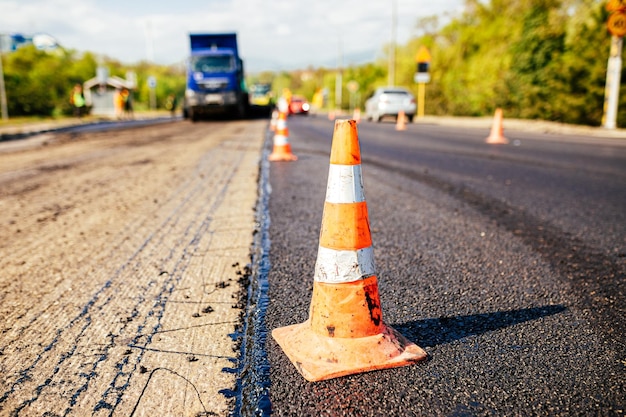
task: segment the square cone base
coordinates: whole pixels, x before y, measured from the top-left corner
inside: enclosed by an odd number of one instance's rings
[[[269,155],[268,160],[273,162],[282,161],[295,161],[298,159],[296,155],[288,153],[273,153]]]
[[[268,157],[268,160],[273,162],[276,161],[295,161],[298,159],[297,156],[292,153],[290,144],[284,145],[274,145],[272,152]]]
[[[357,373],[410,365],[427,358],[427,354],[424,350],[408,340],[393,328],[383,324],[381,333],[371,336],[356,338],[336,338],[318,334],[311,329],[310,320],[302,323],[274,329],[272,335],[287,356],[306,380],[311,381],[319,381]]]

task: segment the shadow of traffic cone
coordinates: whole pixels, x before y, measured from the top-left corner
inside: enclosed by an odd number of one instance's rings
[[[406,126],[405,115],[404,111],[401,110],[398,115],[397,117],[396,130],[400,131],[405,130],[406,130]]]
[[[494,119],[490,135],[486,138],[486,143],[491,144],[507,144],[509,143],[508,139],[503,136],[503,112],[501,108],[497,108],[495,112]]]
[[[288,140],[288,131],[286,119],[286,113],[282,111],[279,111],[273,142],[273,150],[267,159],[270,161],[294,161],[298,158],[291,151],[291,147]]]
[[[360,123],[361,119],[361,113],[359,108],[355,108],[353,112],[353,118],[357,124]]]
[[[383,322],[367,209],[361,175],[361,157],[355,120],[337,120],[335,124],[330,160],[329,174],[314,279],[313,291],[308,320],[302,323],[274,329],[272,335],[299,372],[309,381],[318,381],[346,375],[413,364],[428,357],[426,352]]]

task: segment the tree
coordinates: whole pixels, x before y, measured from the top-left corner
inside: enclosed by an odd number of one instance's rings
[[[507,85],[511,103],[510,108],[512,114],[524,118],[539,118],[564,121],[566,111],[559,103],[563,96],[567,94],[567,80],[563,71],[563,55],[565,51],[565,17],[560,8],[560,0],[532,0],[522,17],[523,25],[521,37],[512,45],[510,51],[513,55],[510,71],[507,78]]]
[[[563,57],[563,71],[568,83],[568,94],[563,98],[566,102],[567,109],[564,121],[570,123],[579,123],[599,126],[602,120],[607,64],[610,46],[610,36],[607,31],[606,26],[608,14],[603,5],[592,1],[582,1],[572,14],[567,28],[566,51]],[[619,108],[618,121],[622,120],[622,126],[626,121],[626,96],[621,101]]]
[[[54,81],[55,71],[58,67],[52,58],[47,53],[37,50],[33,45],[22,48],[6,57],[5,71],[5,84],[9,114],[16,116],[38,115],[51,116],[55,107],[55,90],[48,87]]]

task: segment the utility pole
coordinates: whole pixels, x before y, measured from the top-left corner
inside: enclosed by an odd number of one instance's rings
[[[3,54],[1,41],[0,43],[0,105],[2,116],[2,121],[8,121],[9,118],[8,111],[7,101],[5,88],[4,77],[2,62],[2,58]]]
[[[626,0],[610,0],[606,5],[606,9],[610,12],[607,23],[607,27],[612,36],[610,51],[607,67],[607,73],[605,89],[604,111],[602,121],[602,126],[607,129],[616,129],[617,112],[619,100],[620,80],[622,65],[621,55],[622,51],[623,38],[626,34]]]
[[[389,59],[388,78],[388,85],[392,87],[395,85],[396,44],[396,38],[397,16],[397,0],[392,0],[392,9],[391,32],[391,42]]]
[[[415,81],[418,85],[418,102],[417,115],[418,119],[424,118],[425,100],[425,84],[429,82],[431,78],[429,71],[432,58],[429,50],[425,46],[421,46],[416,56],[417,69],[414,78]]]
[[[342,100],[342,76],[343,58],[343,54],[342,41],[341,34],[339,34],[338,43],[338,66],[336,75],[335,94],[335,106],[337,111],[341,112]]]
[[[612,36],[610,54],[608,61],[605,91],[605,96],[603,120],[603,127],[607,129],[616,129],[617,113],[619,100],[620,80],[621,76],[622,62],[621,58],[623,41],[622,37]]]

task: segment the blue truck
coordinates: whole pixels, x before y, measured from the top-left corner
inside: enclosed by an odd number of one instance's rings
[[[186,90],[183,105],[183,116],[195,122],[202,117],[213,115],[225,115],[243,119],[247,116],[249,107],[249,96],[245,83],[243,62],[239,55],[236,34],[234,33],[204,34],[189,34],[190,39],[191,53],[187,63],[187,75]]]

